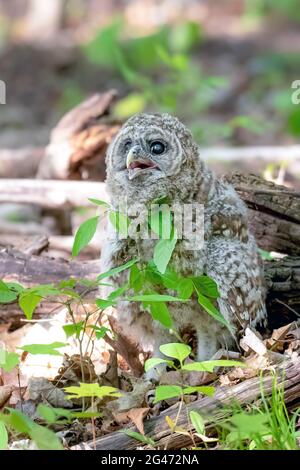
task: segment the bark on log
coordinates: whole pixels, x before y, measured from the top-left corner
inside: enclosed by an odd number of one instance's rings
[[[187,413],[193,410],[198,411],[204,418],[208,425],[224,415],[224,405],[229,405],[232,403],[238,403],[243,406],[256,400],[261,394],[261,385],[267,397],[272,391],[272,376],[266,376],[262,379],[259,377],[252,378],[231,387],[218,387],[213,398],[205,397],[199,399],[187,405],[183,405],[181,412],[177,421],[177,426],[186,429],[193,429],[188,422]],[[169,426],[166,421],[166,416],[169,416],[173,421],[177,420],[178,404],[173,407],[161,412],[159,416],[144,421],[145,436],[155,440],[155,447],[159,449],[164,449],[167,444],[167,449],[179,449],[186,446],[192,445],[190,437],[180,434],[172,433]],[[295,362],[289,362],[286,366],[279,369],[277,381],[277,386],[283,385],[285,392],[285,402],[288,407],[296,407],[300,402],[300,359]],[[111,450],[115,449],[126,450],[131,450],[142,446],[142,444],[125,434],[120,432],[114,432],[99,438],[95,442],[96,450]],[[88,442],[73,447],[72,450],[84,450],[88,446],[94,450],[94,442]],[[130,430],[138,431],[133,425]]]
[[[47,148],[45,155],[40,164],[37,177],[45,179],[74,179],[78,180],[83,179],[97,180],[102,181],[105,179],[105,158],[107,147],[120,128],[119,124],[111,120],[108,116],[110,107],[116,96],[116,90],[111,90],[105,93],[93,95],[78,106],[73,109],[62,118],[52,132],[50,143]]]
[[[236,190],[247,205],[249,209],[249,215],[250,227],[256,238],[258,245],[263,249],[267,251],[275,251],[290,255],[300,256],[300,194],[283,186],[276,185],[252,174],[247,175],[235,174],[230,176],[226,177],[234,186]]]
[[[84,278],[91,279],[100,273],[100,269],[99,260],[83,262],[77,261],[69,261],[62,259],[51,258],[42,256],[29,256],[12,249],[2,249],[0,252],[0,278],[12,281],[19,281],[22,285],[30,287],[37,284],[58,283],[63,280],[68,279],[72,277],[77,278]]]

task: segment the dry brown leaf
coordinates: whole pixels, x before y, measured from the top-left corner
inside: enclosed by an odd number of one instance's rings
[[[31,324],[27,324],[22,327],[17,329],[12,332],[9,332],[10,324],[6,325],[1,325],[0,332],[1,342],[3,342],[5,346],[5,349],[9,351],[14,351],[16,347],[20,346],[21,345],[24,338],[32,328],[34,326]]]
[[[14,388],[10,385],[3,385],[5,386],[0,386],[0,408],[4,406],[9,399],[12,393],[13,389]]]
[[[50,404],[54,407],[67,408],[72,408],[73,405],[71,401],[66,399],[66,395],[64,391],[54,386],[52,382],[43,377],[39,378],[33,378],[29,379],[28,386],[28,397],[36,403],[45,402]]]
[[[144,435],[144,425],[143,423],[144,419],[148,413],[149,412],[149,408],[144,407],[146,408],[135,408],[128,411],[116,413],[112,413],[115,419],[118,424],[127,424],[130,420],[137,428],[140,433]]]
[[[165,371],[164,373],[163,371],[159,378],[159,385],[170,385],[181,384],[182,380],[182,377],[180,372],[178,371]]]
[[[118,362],[117,355],[116,351],[110,349],[109,354],[109,359],[107,365],[106,371],[102,374],[101,373],[102,384],[105,385],[109,385],[118,388],[120,388],[120,383],[118,375]]]
[[[291,339],[289,338],[296,340],[300,340],[300,328],[296,328],[295,330],[289,332],[287,336],[287,339]]]
[[[282,351],[284,348],[284,340],[288,340],[288,335],[295,326],[295,322],[293,322],[289,324],[274,330],[271,337],[266,340],[265,343],[268,349],[272,349],[272,351]]]
[[[27,378],[21,373],[18,374],[18,372],[17,368],[15,368],[9,372],[2,371],[1,375],[2,379],[3,385],[9,385],[13,386],[17,388],[20,386],[21,387],[26,387],[27,385]]]
[[[230,386],[234,385],[240,381],[255,377],[263,370],[269,369],[270,365],[270,360],[269,355],[260,355],[251,353],[251,356],[248,356],[245,361],[247,367],[236,367],[226,374],[219,377],[221,386]]]
[[[248,326],[245,331],[245,333],[244,337],[240,340],[240,345],[245,352],[249,352],[250,349],[259,355],[264,355],[267,351],[266,345],[265,345],[258,332],[251,330]]]
[[[132,409],[128,412],[128,416],[133,423],[137,428],[140,433],[144,435],[144,426],[143,422],[149,411],[149,408],[135,408],[137,409]]]
[[[223,386],[227,387],[228,386],[232,386],[238,383],[238,379],[233,379],[226,374],[227,375],[221,375],[219,378],[219,382],[221,387]]]

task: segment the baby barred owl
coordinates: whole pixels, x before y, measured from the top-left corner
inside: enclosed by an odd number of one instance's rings
[[[239,333],[248,325],[254,325],[265,322],[265,313],[263,281],[256,243],[247,226],[247,209],[231,185],[214,176],[205,166],[199,155],[199,150],[189,131],[178,119],[167,114],[141,114],[133,117],[127,121],[110,146],[107,156],[107,188],[113,207],[126,197],[129,204],[143,204],[148,205],[159,198],[166,198],[172,203],[185,204],[196,203],[204,205],[204,243],[201,249],[187,249],[183,240],[178,240],[172,255],[169,266],[178,274],[184,276],[197,276],[204,273],[211,277],[217,284],[220,295],[216,305],[223,316],[231,326],[231,331],[207,313],[193,297],[187,303],[175,302],[168,304],[173,321],[173,328],[180,333],[191,328],[197,333],[197,360],[208,360],[221,348],[226,349],[235,348]],[[118,321],[125,333],[137,340],[144,349],[152,346],[154,356],[160,356],[159,345],[178,340],[158,322],[153,319],[140,303],[120,301],[118,308]],[[153,251],[157,240],[112,239],[108,237],[102,252],[101,262],[103,271],[119,266],[136,257],[145,263],[153,259]],[[126,279],[123,272],[114,278],[115,286],[123,285]]]

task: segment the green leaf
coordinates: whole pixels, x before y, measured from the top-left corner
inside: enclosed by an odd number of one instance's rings
[[[182,366],[182,370],[188,371],[192,371],[207,372],[212,373],[215,367],[243,367],[247,366],[243,363],[238,361],[230,360],[210,360],[212,361],[194,362],[190,363]]]
[[[161,286],[162,282],[162,276],[158,271],[153,261],[151,260],[148,264],[143,274],[145,275],[144,283],[148,284],[157,285]]]
[[[174,362],[166,360],[159,358],[151,358],[146,360],[144,365],[145,371],[146,372],[152,368],[155,367],[160,364],[166,363],[170,366],[172,367],[173,363]]]
[[[40,302],[42,300],[42,296],[37,294],[33,292],[29,292],[25,291],[25,293],[21,294],[21,295],[19,299],[19,305],[28,320],[31,320],[34,312],[37,306]]]
[[[8,352],[0,347],[0,369],[2,369],[7,372],[9,372],[12,370],[19,364],[20,360],[18,353]]]
[[[112,269],[108,271],[101,274],[97,277],[97,281],[100,281],[105,278],[113,276],[129,268],[138,262],[138,259],[136,258],[134,259],[133,259],[123,265]]]
[[[198,23],[191,21],[186,21],[178,24],[171,29],[170,34],[170,39],[169,37],[170,45],[172,50],[177,52],[186,53],[190,50],[192,46],[199,43],[201,39],[202,35],[201,27]]]
[[[88,328],[90,328],[94,330],[95,331],[96,339],[98,340],[103,338],[107,332],[111,332],[111,330],[110,329],[103,326],[100,327],[95,325],[88,325]]]
[[[200,275],[202,276],[194,277],[193,276],[192,281],[198,294],[202,294],[208,297],[214,298],[218,298],[219,294],[218,287],[215,281],[211,278],[205,275]]]
[[[118,44],[118,38],[121,32],[122,28],[122,20],[117,17],[112,23],[98,31],[96,35],[92,40],[85,44],[83,49],[85,54],[90,62],[97,65],[108,66],[116,66],[115,50],[119,49]]]
[[[229,324],[217,309],[208,298],[203,295],[199,293],[198,294],[198,301],[199,305],[203,307],[206,311],[208,314],[228,328],[230,328]]]
[[[179,282],[180,282],[180,279],[177,273],[168,269],[167,269],[164,274],[160,274],[160,277],[161,281],[165,287],[169,289],[176,290]]]
[[[145,277],[144,272],[140,271],[136,265],[135,263],[130,269],[129,283],[129,287],[134,290],[135,293],[139,292],[142,288],[144,283],[144,279]]]
[[[58,285],[58,289],[60,290],[63,289],[68,288],[72,289],[75,288],[77,281],[77,280],[72,278],[72,279],[65,280],[61,281]]]
[[[122,430],[119,432],[121,432],[129,436],[130,437],[135,439],[145,444],[149,445],[153,447],[155,446],[155,442],[150,438],[145,436],[140,433],[134,431],[128,430]]]
[[[16,283],[4,283],[1,279],[0,281],[0,303],[4,304],[14,302],[17,298],[20,291],[23,290],[22,286]]]
[[[183,389],[183,393],[186,394],[191,394],[196,392],[206,394],[204,395],[210,396],[210,397],[214,395],[215,391],[215,387],[211,386],[191,386]]]
[[[172,234],[173,224],[173,217],[170,208],[168,204],[161,205],[151,205],[151,212],[149,215],[148,223],[152,231],[153,232],[158,235],[160,239],[170,239]]]
[[[110,203],[109,205],[107,202],[100,200],[92,198],[88,198],[88,200],[94,204],[95,204],[99,206],[104,207],[108,209],[111,209]]]
[[[35,424],[30,432],[30,437],[36,444],[40,450],[63,450],[63,447],[59,439],[54,432],[47,428],[39,425]]]
[[[163,239],[158,241],[158,242],[155,246],[154,251],[153,260],[157,268],[160,273],[164,274],[166,270],[177,242],[177,238],[175,236],[174,238],[167,240],[169,239]]]
[[[40,354],[47,355],[51,355],[62,356],[62,353],[61,353],[56,349],[64,347],[68,345],[67,343],[57,342],[52,342],[54,343],[46,344],[32,344],[23,346],[18,348],[28,352],[31,354],[36,355]]]
[[[50,424],[66,422],[60,418],[66,418],[69,422],[73,419],[87,419],[100,417],[102,413],[96,412],[76,412],[62,408],[57,408],[48,406],[43,404],[38,404],[37,411],[40,417]]]
[[[9,291],[9,289],[6,283],[2,280],[0,280],[0,290]]]
[[[4,450],[7,448],[8,444],[8,435],[7,430],[5,424],[5,423],[0,420],[0,450]]]
[[[174,385],[160,385],[162,386],[157,386],[155,390],[155,394],[154,403],[171,398],[177,397],[181,397],[181,396],[183,392],[182,387]]]
[[[184,278],[179,281],[179,282],[176,289],[178,293],[179,297],[187,300],[188,299],[192,296],[194,289],[194,285],[192,280],[188,278]]]
[[[61,294],[61,290],[51,284],[45,284],[43,285],[39,285],[34,287],[30,289],[24,290],[23,294],[25,295],[30,294],[35,294],[41,296],[41,297],[56,296]]]
[[[150,303],[150,312],[153,319],[158,321],[164,326],[169,329],[172,327],[173,321],[167,306],[165,302],[152,302],[154,303]]]
[[[122,396],[116,388],[108,386],[100,386],[96,383],[80,383],[80,386],[72,386],[64,388],[65,391],[70,394],[66,398],[69,399],[87,397],[96,397],[101,398],[108,397],[118,397]]]
[[[57,415],[55,411],[52,407],[43,404],[39,404],[37,408],[37,412],[41,418],[42,418],[46,421],[51,424],[56,422],[57,420]]]
[[[76,338],[79,338],[80,334],[84,327],[85,322],[84,321],[80,321],[80,322],[68,324],[63,326],[63,330],[65,331],[67,338],[72,337],[70,336],[76,335]]]
[[[270,432],[270,429],[266,426],[269,420],[268,415],[259,413],[255,414],[248,414],[244,412],[240,412],[242,413],[238,413],[231,417],[229,421],[234,425],[237,430],[246,434],[248,438],[254,435],[252,434],[258,434],[262,435]]]
[[[82,224],[80,226],[76,232],[72,250],[72,257],[76,257],[80,252],[84,248],[85,248],[95,235],[99,219],[98,215],[87,220]]]
[[[128,291],[128,286],[127,284],[123,286],[122,286],[119,288],[110,293],[108,297],[108,300],[112,301],[116,299],[122,295],[123,295],[124,291],[125,293],[127,289]]]
[[[143,111],[146,105],[146,100],[144,95],[140,93],[131,93],[124,98],[118,101],[114,109],[114,114],[117,118],[121,119],[125,119],[135,114],[139,113]]]
[[[97,418],[102,416],[102,413],[98,412],[92,412],[86,411],[84,412],[72,412],[72,417],[76,418],[77,419],[86,419]]]
[[[191,347],[185,344],[181,343],[168,343],[170,344],[161,345],[159,349],[164,355],[177,359],[180,363],[182,366],[183,361],[188,357],[191,352]]]
[[[300,135],[300,111],[299,107],[295,107],[295,108],[290,114],[288,117],[287,124],[287,128],[290,134],[296,137],[299,137]]]
[[[5,420],[6,424],[7,424],[20,433],[28,435],[36,444],[40,450],[62,450],[63,448],[58,438],[53,431],[50,430],[33,422],[33,421],[19,411],[14,409],[8,408],[10,414],[0,416],[0,420]]]
[[[204,420],[200,414],[198,412],[194,411],[190,411],[189,415],[190,417],[191,422],[195,429],[197,433],[201,435],[205,435],[205,425]]]
[[[262,259],[265,260],[269,261],[274,260],[274,255],[272,253],[259,248],[258,251]]]
[[[96,298],[95,303],[99,309],[104,310],[109,307],[117,305],[116,304],[116,302],[112,300],[101,299],[97,299]]]
[[[183,299],[180,299],[180,298],[168,295],[152,294],[146,294],[144,295],[137,295],[129,297],[125,300],[131,301],[142,302],[184,302],[187,300]]]
[[[21,432],[19,433],[30,434],[31,430],[35,423],[31,420],[29,418],[19,411],[8,407],[9,413],[10,411],[9,415],[2,415],[2,419],[5,419],[6,424],[13,427],[16,431]]]
[[[130,225],[131,222],[128,216],[118,211],[111,211],[109,214],[109,219],[111,223],[115,229],[117,233],[121,235],[122,237],[127,238],[128,236],[128,229]]]

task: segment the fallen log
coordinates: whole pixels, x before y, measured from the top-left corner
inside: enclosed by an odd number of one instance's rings
[[[21,236],[11,234],[7,235],[0,233],[0,247],[12,247],[17,250],[27,255],[38,255],[42,252],[49,246],[49,242],[48,238],[44,235],[36,235],[32,236],[25,235]]]
[[[250,228],[254,234],[258,244],[261,248],[267,251],[275,251],[291,255],[300,256],[300,193],[291,190],[284,186],[277,185],[252,174],[245,175],[235,174],[226,177],[233,185],[238,193],[248,206],[249,210],[249,220]]]
[[[94,279],[100,272],[99,260],[87,261],[71,261],[43,256],[26,255],[10,248],[0,250],[0,279],[7,281],[16,281],[26,287],[31,287],[38,284],[58,283],[69,278],[81,278]],[[270,325],[274,328],[295,320],[300,313],[300,257],[296,258],[287,257],[279,260],[265,262],[265,276],[268,288],[267,305]],[[17,304],[0,305],[0,321],[17,320],[23,315]],[[36,309],[35,317],[49,315],[55,306],[53,303],[45,302]]]
[[[273,251],[294,256],[300,256],[300,194],[283,186],[278,186],[255,175],[244,175],[236,174],[226,177],[234,186],[249,208],[249,219],[250,227],[260,247],[267,251]],[[9,202],[38,205],[45,208],[56,209],[72,208],[80,206],[85,207],[91,207],[88,197],[93,197],[107,201],[108,197],[104,183],[98,182],[90,182],[46,180],[0,180],[0,203]]]
[[[30,178],[35,176],[39,165],[42,158],[44,154],[44,148],[38,148],[24,147],[26,148],[14,149],[4,149],[0,150],[0,178]]]
[[[203,417],[208,427],[224,416],[225,406],[236,403],[243,406],[252,402],[259,398],[263,388],[265,396],[269,396],[272,392],[272,376],[269,375],[262,378],[260,377],[251,378],[231,387],[218,387],[213,398],[205,397],[199,399],[187,405],[183,405],[177,420],[179,403],[161,412],[159,416],[144,421],[145,436],[155,441],[155,448],[160,449],[178,449],[188,446],[193,445],[190,436],[182,434],[172,433],[166,419],[168,415],[178,426],[187,430],[192,430],[193,428],[187,417],[189,412],[193,410],[199,412]],[[300,359],[294,362],[290,361],[283,367],[278,369],[277,386],[283,386],[286,406],[293,408],[300,404]],[[73,447],[72,450],[84,450],[88,447],[92,449],[101,450],[111,450],[115,449],[126,450],[133,450],[144,445],[123,432],[112,432],[91,442],[83,443]],[[137,431],[136,427],[132,426],[128,428],[133,431]]]
[[[114,121],[109,117],[110,107],[116,97],[116,90],[110,90],[105,93],[99,93],[94,95],[86,100],[66,114],[58,123],[52,132],[50,142],[46,149],[44,158],[41,160],[37,174],[38,178],[47,179],[72,179],[78,180],[85,179],[103,181],[105,178],[105,155],[109,144],[120,128],[120,124]]]
[[[71,278],[84,278],[91,279],[96,277],[100,272],[100,267],[99,260],[83,262],[81,261],[68,261],[64,259],[51,258],[44,256],[40,256],[28,255],[9,248],[0,250],[0,278],[5,280],[16,281],[27,287],[31,287],[38,284],[58,283],[63,280]]]
[[[77,207],[90,207],[93,205],[87,200],[90,197],[107,200],[107,196],[104,183],[93,182],[48,180],[28,179],[0,179],[0,203],[5,203],[28,204],[34,205],[49,209],[63,209],[67,208],[71,209]]]

